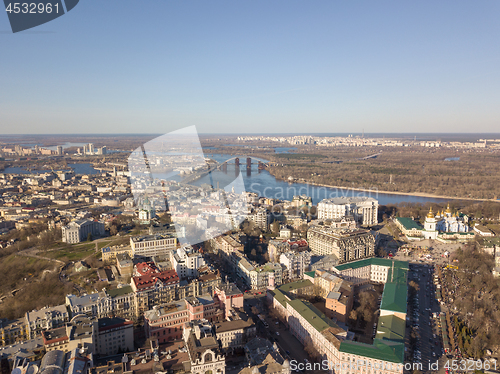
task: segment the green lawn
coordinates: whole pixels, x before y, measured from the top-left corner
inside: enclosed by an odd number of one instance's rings
[[[46,257],[57,259],[61,259],[66,257],[70,260],[75,261],[80,260],[87,257],[95,252],[95,245],[92,243],[90,243],[85,246],[75,247],[61,249],[51,250],[53,251],[40,252],[40,255]]]
[[[493,231],[495,235],[500,235],[500,225],[498,224],[493,224],[491,223],[486,225],[489,229]]]

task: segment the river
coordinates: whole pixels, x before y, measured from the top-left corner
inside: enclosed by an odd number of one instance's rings
[[[403,195],[397,194],[379,193],[375,190],[371,191],[359,191],[346,188],[335,188],[318,186],[302,183],[289,183],[284,181],[278,180],[266,170],[258,170],[257,164],[253,163],[249,173],[246,167],[246,160],[247,156],[241,155],[213,154],[205,151],[205,157],[213,159],[220,163],[231,158],[236,157],[240,157],[240,166],[239,171],[242,175],[246,191],[254,192],[263,197],[287,200],[291,201],[293,196],[304,194],[313,198],[313,205],[326,198],[339,197],[343,197],[368,196],[377,199],[381,205],[391,204],[395,204],[403,202],[422,203],[431,202],[441,203],[450,200],[443,198],[436,198],[412,195]],[[221,171],[212,172],[212,175],[206,175],[191,184],[197,185],[210,184],[215,186],[218,181],[221,188],[229,184],[235,180],[237,176],[236,168],[234,164],[228,164],[227,174]],[[234,192],[241,193],[243,188],[238,189],[236,187]],[[252,157],[252,162],[256,162],[259,158]],[[259,160],[266,162],[263,158]]]
[[[294,196],[303,194],[312,197],[313,205],[326,198],[337,197],[369,196],[377,199],[381,205],[394,204],[405,202],[419,203],[434,202],[439,203],[448,201],[449,199],[397,194],[380,193],[375,190],[371,191],[359,191],[346,188],[334,188],[317,186],[303,183],[290,183],[278,180],[266,170],[258,170],[257,161],[267,162],[267,160],[252,157],[253,164],[249,171],[246,167],[246,155],[236,155],[209,153],[210,149],[205,149],[205,156],[221,163],[233,157],[239,157],[241,166],[238,171],[233,163],[228,164],[227,173],[216,171],[204,176],[191,184],[197,185],[208,184],[216,186],[218,182],[221,188],[233,182],[241,172],[244,186],[236,184],[235,192],[240,193],[244,190],[257,193],[259,196],[291,201]],[[67,164],[77,174],[99,174],[98,170],[94,169],[90,163]],[[2,173],[23,174],[33,174],[45,172],[50,172],[50,170],[40,170],[29,172],[19,167],[8,167]]]

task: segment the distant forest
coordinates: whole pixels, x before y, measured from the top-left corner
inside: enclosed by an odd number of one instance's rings
[[[411,148],[365,147],[361,148],[302,146],[293,154],[273,154],[268,156],[273,163],[268,169],[276,178],[285,180],[291,177],[319,184],[342,187],[377,189],[381,191],[408,193],[422,193],[450,197],[485,199],[498,199],[500,195],[500,152],[487,150],[466,150]],[[382,152],[378,157],[363,160],[360,158]],[[445,161],[451,158],[459,158],[459,160]]]

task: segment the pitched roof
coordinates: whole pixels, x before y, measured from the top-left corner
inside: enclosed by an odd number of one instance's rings
[[[407,217],[395,217],[395,219],[401,223],[405,228],[406,230],[410,230],[414,229],[421,230],[422,228],[419,224],[412,219]]]
[[[289,299],[285,296],[285,294],[278,289],[274,289],[276,290],[268,290],[267,292],[273,296],[273,298],[277,300],[282,306],[286,308],[286,304]]]
[[[321,332],[331,327],[338,329],[339,328],[334,322],[329,319],[320,311],[310,303],[306,301],[303,301],[298,299],[294,299],[287,302],[299,313],[299,314],[319,332]]]
[[[390,340],[400,342],[404,342],[406,325],[405,320],[402,319],[393,315],[387,315],[379,318],[377,330],[376,338],[386,340]]]
[[[303,279],[298,281],[290,283],[286,283],[278,288],[283,292],[291,292],[298,289],[308,287],[312,287],[313,285],[309,280],[305,280]]]
[[[339,271],[350,269],[354,269],[371,265],[375,265],[382,266],[391,267],[391,269],[394,264],[394,268],[408,269],[408,262],[389,259],[387,259],[372,257],[374,258],[369,258],[350,262],[340,265],[334,267]]]
[[[406,313],[407,309],[407,288],[406,284],[396,283],[389,283],[391,282],[385,284],[380,309],[383,310],[387,310],[397,312]]]
[[[396,363],[404,363],[404,343],[395,342],[388,340],[383,340],[375,338],[372,344],[368,344],[350,341],[342,341],[339,350],[342,352],[376,359]]]
[[[141,276],[134,276],[132,279],[138,291],[152,287],[155,283],[159,281],[166,285],[174,284],[179,282],[179,278],[175,270],[166,270],[161,272],[153,273],[149,273],[145,275]]]

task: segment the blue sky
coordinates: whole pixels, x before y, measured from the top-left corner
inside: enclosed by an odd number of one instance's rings
[[[119,0],[82,0],[71,12],[49,23],[12,35],[6,13],[0,13],[0,133],[164,133],[195,124],[202,133],[285,133],[366,132],[500,132],[500,1],[335,1],[255,0],[209,1],[153,0],[141,1]]]

